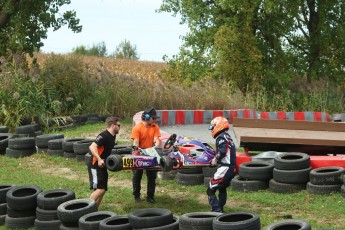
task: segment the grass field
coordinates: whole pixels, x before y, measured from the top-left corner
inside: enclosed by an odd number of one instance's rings
[[[224,212],[249,211],[257,213],[260,217],[262,228],[276,221],[291,217],[306,220],[311,224],[313,229],[318,228],[324,228],[345,229],[345,199],[341,194],[321,195],[309,194],[306,190],[292,194],[278,194],[267,191],[251,192],[245,193],[233,191],[230,187],[228,193],[228,200]],[[62,188],[75,190],[77,198],[88,198],[90,194],[87,170],[85,164],[74,159],[66,159],[62,157],[55,157],[44,154],[35,154],[29,157],[16,159],[0,155],[0,184],[35,185],[45,190]],[[173,180],[157,180],[156,197],[157,204],[151,204],[144,202],[136,205],[132,196],[131,171],[123,171],[119,172],[110,172],[109,189],[101,205],[100,210],[112,211],[118,214],[127,214],[137,209],[149,207],[157,207],[169,209],[176,215],[192,212],[202,212],[209,211],[205,186],[183,186],[178,184]],[[104,128],[104,124],[93,124],[62,132],[66,137],[94,137]],[[130,143],[129,135],[131,127],[131,122],[122,122],[120,135],[118,137],[118,144]],[[146,192],[146,178],[144,175],[142,183],[142,197]],[[0,226],[0,230],[7,229],[3,226]]]

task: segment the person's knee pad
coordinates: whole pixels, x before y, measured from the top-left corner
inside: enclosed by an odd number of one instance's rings
[[[216,191],[208,188],[206,191],[206,193],[208,196],[212,196],[216,194],[215,193]]]

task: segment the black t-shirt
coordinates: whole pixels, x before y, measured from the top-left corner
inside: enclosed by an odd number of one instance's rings
[[[101,158],[105,160],[111,153],[114,146],[115,145],[116,135],[114,136],[107,130],[106,130],[102,132],[96,137],[95,143],[98,145],[98,152]]]

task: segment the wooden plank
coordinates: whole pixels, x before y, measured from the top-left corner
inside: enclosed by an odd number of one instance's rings
[[[324,131],[345,132],[345,123],[331,122],[319,122],[303,121],[281,120],[274,120],[256,119],[252,119],[234,118],[233,122],[233,126],[236,127],[258,128],[277,129],[301,130]]]

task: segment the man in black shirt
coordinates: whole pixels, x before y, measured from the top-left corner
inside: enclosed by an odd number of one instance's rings
[[[91,174],[90,189],[94,190],[89,198],[94,199],[98,206],[99,206],[106,191],[108,187],[108,172],[105,163],[106,158],[110,155],[113,148],[115,144],[116,136],[119,132],[120,126],[119,118],[110,116],[106,119],[107,129],[100,133],[96,138],[94,142],[90,145],[89,149],[92,156]]]

